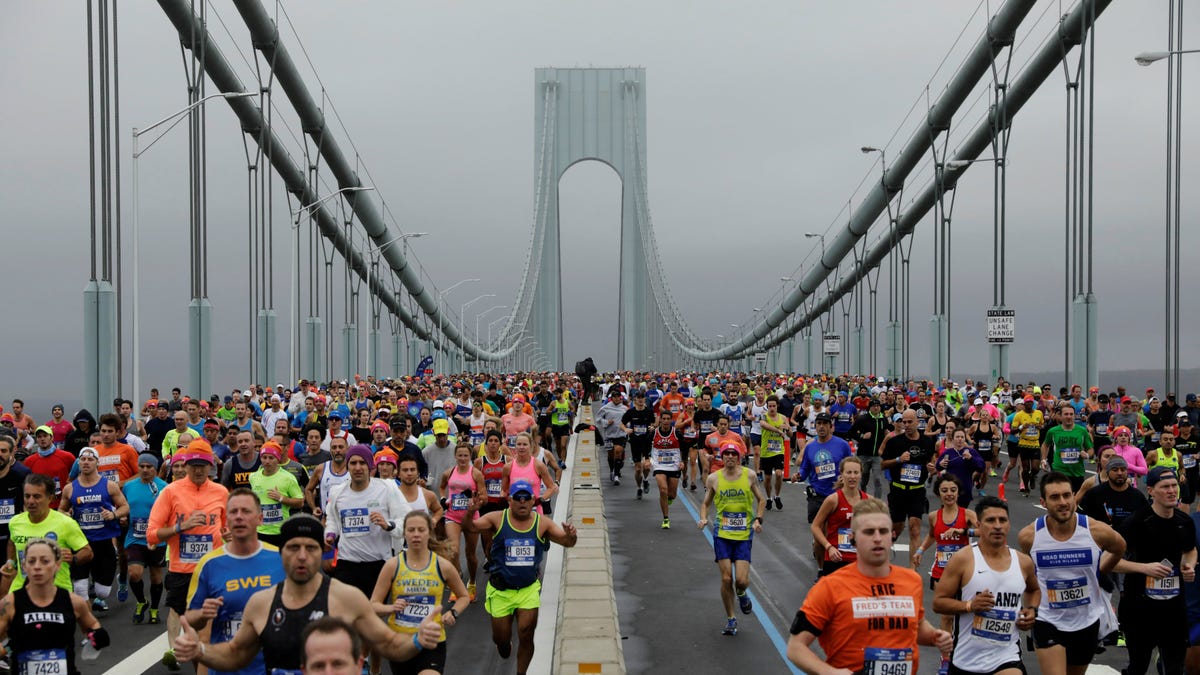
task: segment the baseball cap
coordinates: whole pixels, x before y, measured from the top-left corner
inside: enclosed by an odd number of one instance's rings
[[[44,433],[49,435],[53,435],[53,430],[49,426],[43,425],[38,427],[35,431],[35,436],[38,434]]]
[[[341,413],[335,411],[328,413],[327,417],[329,421],[337,420],[338,422],[342,422],[343,420]]]
[[[189,442],[184,451],[176,456],[175,461],[181,461],[189,465],[205,463],[215,465],[215,460],[211,446],[207,441],[200,439],[196,439]]]
[[[1165,466],[1156,466],[1149,471],[1146,477],[1146,482],[1147,486],[1154,486],[1160,481],[1166,479],[1177,479],[1177,474],[1173,468]]]
[[[1120,398],[1120,403],[1127,403],[1132,402],[1132,399],[1128,396],[1124,396]]]
[[[433,422],[432,428],[434,435],[446,435],[449,431],[449,424],[447,420],[443,419],[438,419]]]
[[[984,404],[984,402],[982,398],[975,398],[973,402],[974,407],[975,406],[980,406]]]
[[[816,414],[814,418],[814,422],[832,422],[832,418],[829,414],[825,412],[821,412]]]
[[[1197,400],[1197,395],[1194,393],[1188,393],[1185,398],[1186,402],[1193,402]]]
[[[389,450],[382,450],[376,454],[374,458],[376,466],[385,462],[390,463],[397,466],[399,458],[397,454]]]
[[[533,488],[530,482],[526,480],[517,480],[510,485],[509,496],[514,497],[523,492],[532,497],[533,495]]]
[[[308,514],[297,514],[290,517],[280,526],[279,547],[283,548],[293,538],[308,538],[320,544],[323,540],[324,534],[324,529],[319,520]]]
[[[1034,402],[1035,398],[1031,395],[1026,395],[1023,400],[1023,402],[1030,403]]]

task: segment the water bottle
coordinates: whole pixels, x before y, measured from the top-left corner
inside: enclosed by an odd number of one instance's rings
[[[81,646],[81,659],[88,661],[92,661],[97,659],[100,653],[100,651],[93,646],[89,638],[85,637],[82,641]]]

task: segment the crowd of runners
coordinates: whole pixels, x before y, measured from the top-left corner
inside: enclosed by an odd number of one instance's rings
[[[1128,649],[1128,675],[1145,673],[1157,651],[1161,673],[1200,673],[1200,589],[1196,582],[1195,490],[1199,480],[1196,397],[1116,392],[1007,383],[886,381],[882,378],[584,372],[416,378],[257,386],[202,400],[177,389],[136,402],[119,398],[103,415],[56,405],[41,423],[17,400],[0,413],[0,531],[9,559],[0,569],[0,626],[9,666],[28,675],[68,675],[78,672],[75,625],[85,634],[82,659],[110,644],[103,622],[111,603],[134,601],[133,623],[165,625],[170,648],[161,660],[172,671],[191,661],[219,672],[299,674],[313,657],[350,672],[445,673],[447,639],[460,615],[479,603],[489,616],[496,650],[523,674],[532,660],[544,555],[552,543],[574,546],[574,526],[550,518],[571,433],[595,433],[611,487],[636,499],[657,499],[665,530],[681,490],[696,494],[700,527],[711,531],[724,611],[721,634],[738,635],[737,614],[754,610],[748,589],[754,536],[770,524],[809,537],[817,576],[794,619],[787,657],[807,673],[920,673],[918,645],[936,646],[944,656],[936,669],[953,673],[1022,673],[1022,631],[1031,636],[1040,673],[1082,673],[1103,643]],[[1007,489],[1047,509],[1034,523],[1018,523],[1017,547],[1011,548]],[[784,502],[784,483],[803,483],[804,510],[797,504]],[[579,426],[579,405],[595,403],[594,428]],[[926,587],[939,619],[925,619]],[[908,544],[897,561],[893,544]]]

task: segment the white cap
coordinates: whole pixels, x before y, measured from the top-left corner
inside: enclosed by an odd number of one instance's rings
[[[982,398],[977,398],[973,400],[973,405],[978,406],[983,405],[984,402]]]

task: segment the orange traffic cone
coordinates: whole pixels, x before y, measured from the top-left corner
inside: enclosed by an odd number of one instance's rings
[[[1007,502],[1006,495],[1006,485],[1002,482],[999,486],[997,493],[997,497],[1002,501]]]
[[[792,462],[791,457],[791,445],[789,439],[784,439],[784,457],[785,461],[784,466],[784,481],[791,481],[791,466]]]

